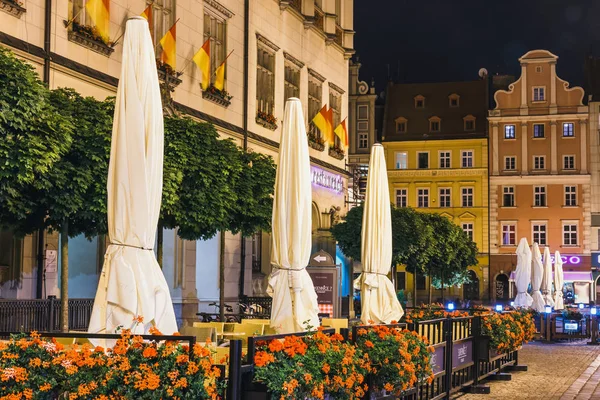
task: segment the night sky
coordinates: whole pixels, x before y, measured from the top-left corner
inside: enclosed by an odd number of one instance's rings
[[[559,76],[574,85],[584,85],[583,61],[590,51],[600,57],[600,0],[355,0],[354,28],[355,32],[355,49],[362,65],[360,79],[369,82],[375,77],[377,92],[383,90],[388,79],[388,64],[391,78],[400,82],[426,82],[468,80],[477,79],[478,70],[484,66],[490,74],[507,73],[519,76],[518,58],[531,49],[546,49],[559,56],[557,71]]]

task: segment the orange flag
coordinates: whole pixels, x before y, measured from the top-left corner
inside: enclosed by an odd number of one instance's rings
[[[334,143],[334,137],[333,116],[333,109],[329,108],[327,112],[327,134],[326,136],[329,141],[330,145]]]
[[[312,121],[316,127],[320,130],[323,135],[325,139],[328,139],[328,126],[329,126],[327,118],[328,113],[327,110],[327,104],[325,104],[322,108],[315,116],[312,120]]]
[[[344,119],[334,130],[335,134],[339,137],[341,143],[343,143],[347,148],[348,146],[348,135],[346,125],[346,119]]]
[[[203,90],[207,89],[210,83],[210,39],[207,39],[203,45],[193,57],[193,62],[197,65],[201,72],[202,77],[201,86]]]
[[[161,56],[161,60],[164,64],[168,64],[174,71],[176,68],[176,22],[163,37],[159,42],[163,50]]]
[[[149,28],[151,36],[153,42],[154,44],[153,25],[153,6],[151,3],[144,11],[141,15],[143,17],[148,21]]]
[[[99,35],[106,41],[110,40],[109,39],[110,11],[110,0],[88,0],[85,5],[86,11],[90,17],[97,30]]]

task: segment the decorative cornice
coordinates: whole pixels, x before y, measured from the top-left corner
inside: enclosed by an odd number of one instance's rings
[[[490,187],[493,185],[530,185],[546,183],[551,184],[589,184],[591,180],[591,176],[588,174],[557,174],[553,175],[495,175],[489,176],[490,183]]]
[[[302,69],[305,65],[305,64],[290,54],[284,51],[283,53],[284,55],[284,59],[290,62],[295,65],[299,68]]]
[[[6,0],[0,0],[0,10],[1,10],[18,18],[20,18],[23,13],[27,10],[20,4],[16,1]]]
[[[342,95],[346,92],[343,89],[332,82],[328,82],[329,87],[335,91]]]
[[[264,36],[259,33],[256,33],[257,42],[267,47],[273,51],[276,52],[280,50],[280,47],[279,47]]]
[[[388,170],[388,178],[403,178],[408,177],[412,178],[427,177],[436,177],[479,176],[487,175],[487,168],[470,168],[466,169],[434,169],[412,170]]]
[[[326,78],[314,70],[310,68],[308,68],[309,75],[322,83],[326,81]]]
[[[225,17],[230,18],[236,15],[224,6],[215,0],[204,0],[205,4],[209,6],[221,14]]]

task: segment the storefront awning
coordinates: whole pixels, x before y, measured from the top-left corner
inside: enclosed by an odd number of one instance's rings
[[[592,283],[593,281],[592,273],[587,271],[564,271],[564,282],[588,282]],[[514,270],[510,275],[509,281],[514,283],[515,275]]]

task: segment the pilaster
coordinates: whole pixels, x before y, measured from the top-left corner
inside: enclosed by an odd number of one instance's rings
[[[557,143],[557,122],[554,120],[550,122],[550,126],[551,154],[550,158],[551,162],[551,174],[558,174],[558,166]]]

